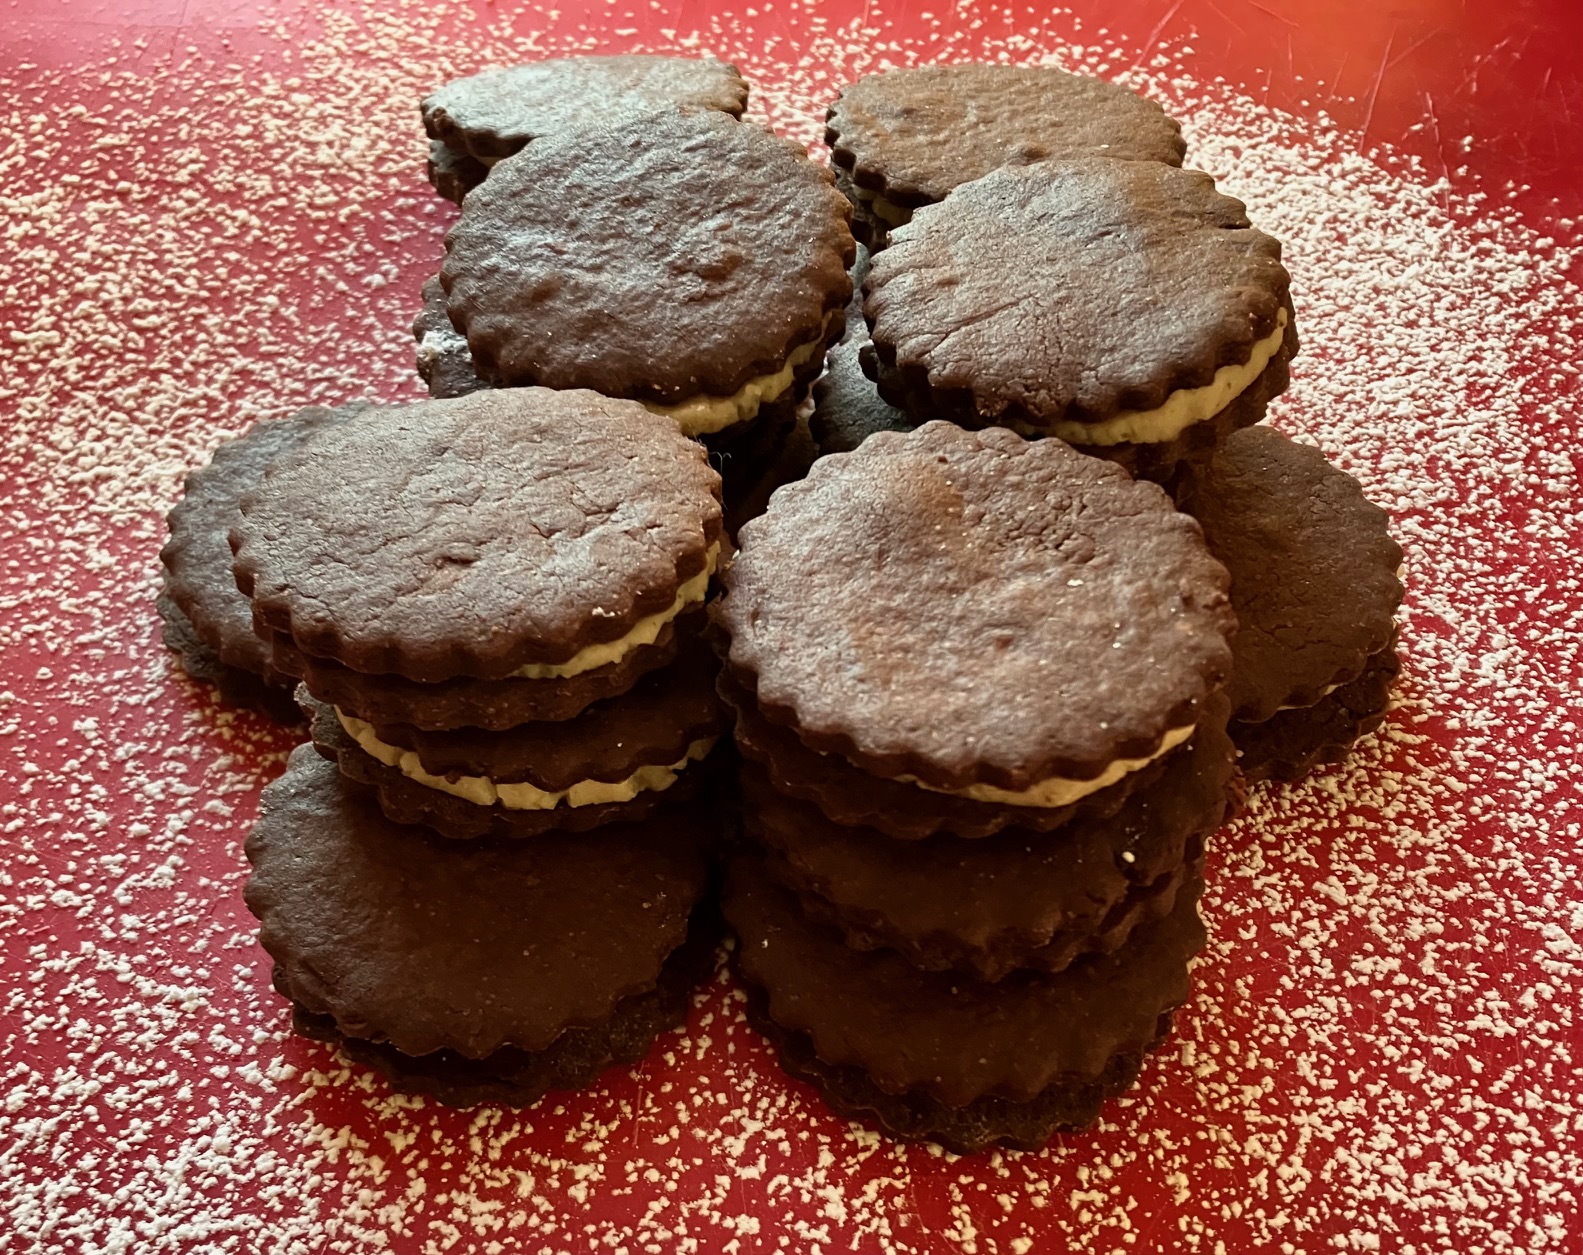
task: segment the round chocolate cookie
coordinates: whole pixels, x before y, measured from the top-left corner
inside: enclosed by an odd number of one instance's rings
[[[624,1000],[655,989],[666,957],[686,940],[690,918],[706,889],[714,819],[690,808],[672,808],[639,824],[548,842],[479,844],[462,850],[421,829],[399,827],[381,816],[365,793],[348,788],[335,770],[304,745],[293,752],[284,776],[264,790],[259,821],[245,842],[252,873],[244,892],[248,907],[260,921],[260,941],[276,964],[276,987],[309,1015],[330,1017],[337,1031],[418,1057],[442,1050],[480,1060],[507,1046],[531,1052],[545,1051],[567,1031],[605,1022]]]
[[[859,949],[892,948],[916,966],[930,970],[958,969],[994,982],[1023,967],[1056,973],[1086,952],[1114,952],[1141,922],[1169,913],[1187,864],[1199,858],[1205,838],[1221,824],[1227,805],[1234,753],[1224,730],[1226,699],[1217,694],[1190,743],[1166,759],[1164,773],[1147,787],[1134,789],[1113,817],[1076,821],[1047,834],[1013,829],[976,841],[943,834],[917,842],[899,842],[871,829],[841,828],[814,809],[774,792],[761,769],[749,764],[741,774],[746,829],[777,856],[767,864],[778,879],[799,893],[805,912],[840,929],[848,944]]]
[[[380,808],[393,823],[424,826],[443,838],[460,841],[481,838],[534,838],[550,833],[582,833],[613,824],[633,823],[692,799],[714,780],[712,764],[697,761],[711,753],[714,743],[705,741],[690,748],[686,759],[645,774],[636,787],[618,791],[612,800],[557,798],[514,798],[520,805],[505,805],[498,786],[483,778],[462,779],[456,792],[439,787],[443,776],[424,781],[403,770],[398,751],[385,746],[386,759],[378,757],[355,738],[330,707],[316,702],[299,688],[298,697],[309,716],[313,747],[348,779],[371,788]]]
[[[452,781],[473,776],[504,784],[525,783],[545,792],[564,792],[585,781],[624,781],[645,766],[665,767],[684,758],[699,741],[716,739],[724,729],[724,708],[714,689],[718,663],[711,647],[695,637],[672,665],[648,673],[625,695],[594,705],[567,721],[528,723],[497,731],[469,728],[435,731],[404,723],[367,722],[341,710],[342,724],[358,739],[370,738],[385,750],[411,755],[413,769]]]
[[[884,247],[888,231],[909,221],[915,209],[941,200],[956,187],[1000,168],[1055,158],[1100,156],[1181,166],[1185,150],[1180,128],[1156,103],[1125,88],[1095,78],[1046,67],[970,63],[889,70],[865,76],[845,88],[829,109],[826,136],[840,183],[855,204],[854,232],[872,247]]]
[[[278,723],[289,724],[301,722],[303,715],[293,696],[290,676],[272,674],[270,679],[224,664],[213,650],[198,637],[190,622],[164,591],[156,596],[155,604],[161,623],[162,638],[167,648],[177,655],[182,670],[190,678],[216,688],[221,701],[230,705],[256,710]]]
[[[271,468],[258,488],[245,496],[232,538],[237,582],[253,599],[255,625],[290,638],[297,651],[365,672],[393,673],[424,684],[454,679],[555,678],[615,662],[630,648],[654,640],[664,623],[703,598],[721,534],[719,479],[702,448],[641,406],[582,391],[510,389],[366,410],[347,422],[325,428]]]
[[[276,669],[300,678],[313,697],[372,723],[407,723],[434,731],[469,728],[500,732],[527,723],[556,722],[574,718],[595,703],[624,695],[645,676],[671,662],[685,644],[699,636],[706,616],[701,604],[665,624],[652,644],[635,646],[613,662],[564,678],[510,678],[486,681],[463,676],[436,683],[424,683],[389,674],[367,674],[299,652],[286,637],[271,633]]]
[[[1027,811],[1060,808],[1118,781],[1186,739],[1230,667],[1229,636],[1235,628],[1224,569],[1210,557],[1199,530],[1156,485],[1133,482],[1118,468],[1055,441],[1029,442],[1006,430],[971,432],[935,421],[909,433],[878,433],[853,452],[819,460],[806,479],[777,491],[766,514],[744,526],[714,614],[729,635],[729,668],[768,718],[791,728],[810,749],[843,757],[872,775]]]
[[[417,342],[416,367],[432,398],[441,399],[465,395],[492,386],[475,372],[465,337],[456,332],[447,313],[444,290],[437,275],[424,283],[421,292],[423,304],[412,325],[412,332]]]
[[[921,971],[891,951],[856,951],[802,916],[792,895],[777,885],[756,858],[734,860],[722,907],[739,940],[733,956],[738,973],[766,996],[769,1017],[784,1029],[808,1035],[816,1057],[827,1066],[859,1068],[881,1091],[894,1095],[918,1094],[958,1110],[987,1097],[1027,1103],[1052,1088],[1100,1081],[1116,1055],[1141,1053],[1155,1040],[1160,1017],[1188,998],[1188,962],[1203,944],[1205,934],[1196,912],[1197,880],[1183,889],[1168,916],[1139,926],[1129,944],[1113,954],[1088,956],[1057,974],[1018,973],[996,984],[979,983],[953,973]]]
[[[1395,648],[1389,647],[1371,656],[1362,673],[1310,705],[1283,710],[1261,723],[1233,722],[1229,729],[1238,752],[1238,766],[1250,782],[1271,779],[1289,783],[1299,781],[1321,763],[1343,762],[1355,741],[1377,729],[1385,720],[1400,662]]]
[[[1119,780],[1060,807],[1007,805],[920,788],[910,782],[873,776],[838,754],[824,754],[807,747],[792,728],[766,720],[750,696],[726,674],[721,674],[720,691],[735,716],[734,741],[743,759],[761,766],[777,792],[815,805],[833,824],[855,828],[868,827],[898,841],[915,841],[944,833],[967,839],[987,837],[1011,827],[1046,833],[1073,822],[1109,818],[1134,790],[1149,787],[1183,746],[1125,775]]]
[[[810,420],[810,431],[821,455],[851,451],[877,431],[908,431],[919,425],[905,413],[885,402],[879,395],[873,382],[863,371],[859,357],[868,345],[865,337],[857,339],[848,338],[828,352],[826,372],[813,387],[814,410]]]
[[[848,225],[850,210],[825,171],[794,144],[715,112],[672,113],[627,121],[599,130],[539,141],[493,171],[487,183],[468,197],[460,220],[446,238],[447,257],[441,273],[451,322],[466,336],[478,374],[501,384],[587,389],[644,402],[695,436],[753,422],[761,407],[798,396],[820,371],[825,347],[841,335],[851,288],[846,269],[855,251]]]
[[[547,136],[587,130],[592,119],[601,121],[673,108],[694,107],[740,117],[746,105],[750,87],[734,66],[710,57],[697,59],[654,55],[628,54],[558,58],[486,71],[450,82],[423,100],[421,108],[425,130],[431,138],[488,166]]]
[[[468,193],[484,181],[488,173],[488,166],[469,155],[438,141],[430,142],[426,166],[426,178],[442,197],[458,205],[462,203]]]
[[[1402,548],[1389,536],[1387,512],[1367,500],[1357,480],[1332,465],[1318,449],[1296,443],[1272,428],[1260,426],[1235,433],[1199,479],[1186,508],[1199,522],[1211,551],[1231,573],[1231,599],[1240,625],[1233,643],[1233,668],[1228,684],[1235,721],[1258,724],[1291,707],[1307,707],[1361,675],[1373,657],[1390,647],[1404,590],[1397,574],[1403,560]]]
[[[1006,426],[1030,435],[1053,435],[1144,477],[1166,482],[1184,461],[1205,462],[1232,429],[1258,422],[1269,400],[1284,390],[1298,345],[1279,242],[1250,226],[1242,203],[1218,193],[1210,176],[1153,163],[1092,158],[1003,169],[961,189],[896,232],[865,280],[865,308],[875,348],[869,360],[884,399],[915,416],[945,418],[967,427]]]
[[[309,407],[282,421],[260,421],[240,437],[218,446],[208,464],[187,475],[182,498],[166,517],[169,537],[160,554],[164,569],[164,595],[171,607],[159,606],[167,644],[182,656],[190,675],[215,684],[226,698],[261,710],[285,723],[301,718],[289,699],[295,680],[274,668],[268,644],[255,633],[249,600],[237,589],[228,534],[240,518],[238,507],[243,495],[257,486],[270,462],[295,449],[317,431],[335,425],[366,407],[360,402],[337,408]]]
[[[1161,1015],[1154,1038],[1143,1050],[1119,1052],[1110,1059],[1100,1076],[1092,1080],[1062,1079],[1028,1101],[1015,1101],[989,1096],[955,1108],[916,1090],[893,1096],[876,1085],[861,1068],[833,1066],[820,1061],[807,1034],[785,1029],[768,1016],[763,993],[749,986],[745,1017],[772,1042],[785,1071],[816,1086],[829,1106],[842,1117],[875,1125],[898,1140],[935,1142],[957,1155],[974,1154],[996,1145],[1027,1151],[1041,1150],[1057,1132],[1081,1129],[1097,1119],[1104,1101],[1129,1089],[1138,1077],[1145,1053],[1161,1043],[1170,1031],[1171,1013]]]
[[[695,921],[688,940],[664,961],[655,988],[620,1000],[608,1016],[593,1025],[569,1027],[543,1050],[533,1052],[506,1045],[479,1060],[444,1049],[420,1056],[408,1056],[386,1043],[345,1036],[330,1015],[315,1015],[294,1003],[292,1023],[297,1034],[337,1046],[345,1056],[378,1072],[397,1091],[427,1095],[455,1108],[482,1105],[524,1107],[534,1104],[548,1092],[588,1088],[610,1067],[637,1063],[647,1055],[658,1035],[685,1022],[693,990],[706,980],[715,967],[717,931],[710,920]]]

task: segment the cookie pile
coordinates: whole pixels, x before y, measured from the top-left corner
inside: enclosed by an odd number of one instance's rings
[[[1187,996],[1206,843],[1253,779],[1296,780],[1381,723],[1395,674],[1401,552],[1354,479],[1259,422],[1287,384],[1297,326],[1280,247],[1185,159],[1180,128],[1157,105],[1119,87],[1044,67],[934,66],[869,75],[844,90],[828,115],[834,178],[796,146],[740,120],[748,85],[715,60],[587,56],[490,72],[450,84],[423,101],[433,183],[463,207],[413,329],[428,403],[307,410],[222,447],[171,514],[160,615],[186,669],[283,718],[307,710],[313,736],[264,795],[247,895],[297,1026],[410,1089],[457,1103],[529,1103],[643,1054],[713,962],[714,842],[723,822],[742,830],[720,898],[752,1019],[837,1111],[956,1150],[1039,1146],[1130,1084]],[[717,769],[716,741],[735,742],[735,770]]]
[[[754,1014],[792,1071],[816,1082],[836,1109],[966,1153],[994,1142],[1036,1147],[1057,1129],[1091,1121],[1104,1097],[1127,1085],[1187,994],[1187,962],[1204,938],[1196,912],[1204,837],[1223,821],[1233,779],[1224,692],[1234,625],[1225,571],[1162,490],[1062,444],[932,422],[909,434],[880,433],[849,454],[821,458],[805,480],[777,491],[766,514],[745,525],[714,614],[731,641],[722,687],[738,716],[736,739],[743,758],[743,824],[755,847],[734,862],[723,905]]]
[[[246,853],[255,868],[246,893],[300,1032],[340,1043],[405,1088],[459,1102],[534,1102],[546,1089],[585,1085],[613,1061],[633,1061],[684,1014],[688,990],[713,966],[714,935],[698,916],[718,822],[698,797],[723,720],[701,614],[723,540],[718,478],[701,447],[641,406],[584,392],[523,388],[405,406],[367,407],[316,426],[242,494],[231,532],[236,578],[276,667],[300,678],[314,734],[267,793]]]

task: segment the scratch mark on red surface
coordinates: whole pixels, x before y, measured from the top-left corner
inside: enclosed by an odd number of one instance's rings
[[[1204,0],[1207,6],[1238,31],[1243,34],[1247,34],[1247,28],[1230,15],[1212,0]]]
[[[1292,28],[1296,29],[1299,24],[1275,10],[1255,0],[1244,0],[1249,6],[1271,17],[1285,25]]]
[[[1184,5],[1185,0],[1176,0],[1170,8],[1146,37],[1140,46],[1140,51],[1128,68],[1137,68],[1157,47],[1162,33]]]
[[[1442,27],[1437,27],[1415,41],[1401,52],[1389,60],[1385,67],[1387,70],[1392,69],[1399,63],[1407,58],[1430,41],[1448,32]]]
[[[1356,149],[1361,152],[1364,146],[1375,109],[1380,88],[1390,64],[1390,57],[1398,27],[1393,26],[1378,68],[1367,94],[1367,101],[1365,113],[1356,142]]]
[[[1437,114],[1432,94],[1426,89],[1423,93],[1426,112],[1430,125],[1435,144],[1435,151],[1441,167],[1442,179],[1446,185],[1439,190],[1439,199],[1443,207],[1448,207],[1448,195],[1451,173],[1445,155],[1443,141]]]

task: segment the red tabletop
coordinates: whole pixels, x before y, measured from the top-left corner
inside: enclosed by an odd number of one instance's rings
[[[1583,1252],[1583,890],[1579,890],[1580,557],[1578,214],[1583,213],[1583,8],[1569,0],[1080,0],[1070,12],[952,0],[565,2],[553,10],[450,2],[350,5],[328,0],[16,0],[0,12],[0,414],[0,562],[0,1252],[846,1251],[1525,1252]],[[808,1087],[785,1080],[721,983],[636,1072],[526,1112],[452,1112],[405,1098],[290,1033],[241,899],[243,836],[292,736],[216,707],[166,661],[151,612],[162,520],[184,473],[224,436],[313,400],[416,397],[408,324],[454,212],[424,184],[417,98],[445,78],[494,62],[585,49],[710,50],[738,62],[756,85],[755,115],[809,142],[833,91],[857,72],[919,59],[1041,59],[1121,78],[1158,96],[1188,127],[1191,163],[1211,171],[1287,246],[1304,349],[1271,421],[1320,445],[1389,507],[1408,556],[1400,707],[1351,762],[1292,790],[1258,789],[1248,814],[1217,839],[1204,911],[1213,936],[1177,1035],[1095,1130],[1059,1138],[1045,1153],[962,1158],[896,1145],[828,1115]]]

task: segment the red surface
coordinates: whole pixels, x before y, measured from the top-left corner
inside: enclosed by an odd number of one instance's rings
[[[948,3],[565,5],[556,11],[407,5],[398,15],[311,0],[13,3],[0,11],[2,192],[11,255],[0,255],[3,570],[0,616],[0,1034],[0,1251],[861,1250],[1583,1251],[1579,998],[1583,969],[1575,724],[1580,633],[1575,300],[1549,242],[1583,212],[1583,5],[1435,0],[1119,0],[1052,15],[1033,6]],[[855,1136],[780,1073],[719,988],[637,1074],[523,1117],[452,1113],[389,1100],[380,1086],[287,1034],[240,897],[242,836],[291,736],[217,711],[163,660],[148,610],[162,515],[182,472],[225,432],[314,398],[415,395],[404,328],[448,217],[421,182],[415,108],[409,142],[364,134],[397,116],[352,64],[382,65],[400,99],[541,33],[537,48],[667,46],[695,35],[773,89],[777,67],[797,81],[770,116],[806,139],[817,132],[810,109],[874,50],[900,61],[1102,46],[1112,74],[1133,66],[1194,78],[1193,99],[1255,100],[1305,119],[1328,115],[1321,163],[1379,162],[1345,186],[1428,186],[1457,226],[1443,246],[1502,293],[1475,322],[1421,241],[1388,238],[1422,223],[1338,212],[1335,254],[1420,265],[1439,296],[1384,315],[1355,396],[1326,391],[1358,369],[1318,332],[1278,420],[1310,434],[1394,505],[1413,584],[1404,701],[1389,737],[1287,800],[1268,794],[1222,843],[1206,910],[1217,935],[1180,1037],[1098,1131],[1061,1138],[1047,1154],[960,1162]],[[1299,320],[1345,319],[1370,280],[1315,254]],[[1446,345],[1411,377],[1444,374],[1445,407],[1420,383],[1391,429],[1390,391],[1408,379],[1402,336]],[[1458,425],[1487,411],[1504,444]]]

